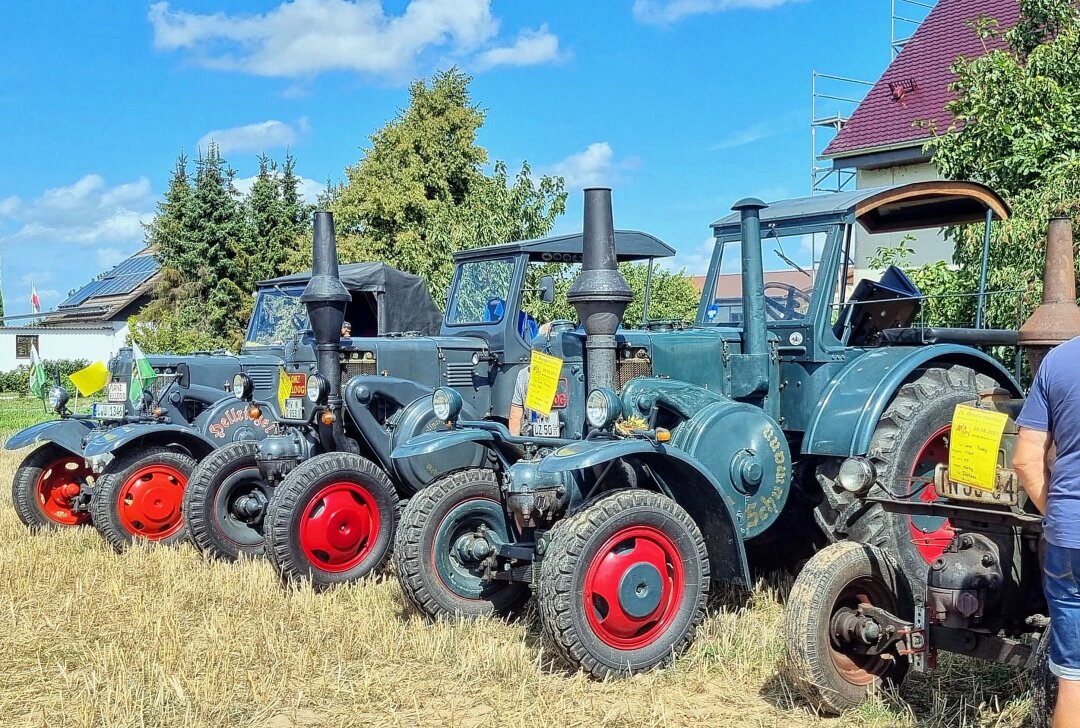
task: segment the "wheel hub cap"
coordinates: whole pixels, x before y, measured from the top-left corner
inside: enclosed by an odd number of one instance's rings
[[[340,482],[329,485],[318,492],[306,509],[300,526],[300,543],[305,554],[310,561],[321,569],[331,572],[341,572],[352,568],[361,562],[371,551],[375,544],[380,524],[379,510],[371,493],[359,483]]]
[[[121,488],[118,499],[118,511],[123,528],[132,535],[152,540],[160,540],[175,534],[183,525],[181,506],[187,476],[175,468],[162,464],[153,464],[140,469],[130,476]]]
[[[660,572],[653,563],[637,563],[627,569],[620,580],[618,593],[620,606],[627,615],[633,618],[644,618],[656,611],[663,596],[663,582]]]

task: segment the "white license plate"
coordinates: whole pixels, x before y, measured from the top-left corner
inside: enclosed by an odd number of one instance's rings
[[[92,412],[94,417],[105,419],[122,419],[126,413],[126,407],[122,404],[116,404],[94,403]]]
[[[299,420],[304,418],[303,405],[303,398],[286,398],[283,415],[285,419]]]
[[[558,438],[560,435],[560,422],[557,411],[553,411],[546,417],[534,412],[530,413],[530,421],[532,429],[532,436],[539,437]]]
[[[959,500],[1001,505],[1019,505],[1017,482],[1015,477],[999,478],[997,488],[993,491],[987,491],[947,480],[944,485],[938,488],[938,494],[951,500]]]
[[[108,386],[108,402],[125,402],[128,397],[128,383],[120,381],[122,382],[111,382]]]

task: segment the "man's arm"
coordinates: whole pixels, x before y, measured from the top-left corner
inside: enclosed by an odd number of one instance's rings
[[[520,405],[512,404],[509,411],[508,424],[509,433],[513,436],[518,436],[521,434],[522,420],[524,413],[524,408]]]
[[[1050,474],[1052,439],[1049,432],[1029,428],[1021,427],[1012,463],[1022,486],[1041,514],[1046,512]]]

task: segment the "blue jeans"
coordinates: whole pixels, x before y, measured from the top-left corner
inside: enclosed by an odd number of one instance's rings
[[[1080,681],[1080,550],[1056,546],[1047,541],[1044,565],[1044,590],[1048,604],[1050,620],[1050,670],[1054,675],[1067,680]]]

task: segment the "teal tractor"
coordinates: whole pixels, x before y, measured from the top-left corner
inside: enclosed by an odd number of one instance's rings
[[[877,280],[861,280],[847,296],[856,237],[1004,219],[1009,210],[996,194],[979,184],[925,183],[773,203],[746,198],[712,228],[717,242],[695,325],[618,330],[628,291],[612,263],[610,190],[586,191],[585,264],[568,297],[579,312],[585,331],[567,330],[536,340],[533,348],[561,361],[561,377],[587,383],[586,432],[545,443],[463,417],[452,396],[438,393],[450,432],[419,436],[394,450],[394,458],[409,459],[468,442],[482,444],[490,454],[484,466],[449,473],[413,497],[403,513],[395,548],[396,572],[411,603],[431,618],[506,612],[535,592],[545,634],[568,664],[598,676],[633,673],[663,664],[689,644],[703,617],[711,581],[749,585],[748,553],[773,552],[778,538],[793,538],[789,523],[812,521],[821,540],[852,540],[882,546],[913,574],[924,574],[950,527],[946,519],[885,512],[872,496],[886,491],[904,498],[932,499],[933,493],[911,485],[946,457],[953,407],[994,386],[1016,396],[1020,389],[1007,369],[979,348],[1016,344],[1015,331],[914,326],[923,296],[902,271],[891,267]],[[805,284],[764,280],[764,250],[790,265]],[[622,355],[649,361],[644,375],[628,381],[616,376]],[[812,249],[813,265],[800,266],[784,250]],[[733,287],[726,270],[740,271]]]

